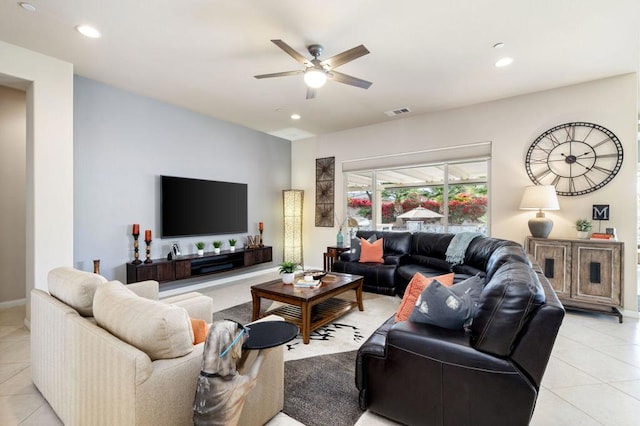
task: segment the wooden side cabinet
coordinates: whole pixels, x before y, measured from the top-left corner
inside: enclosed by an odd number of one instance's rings
[[[528,252],[535,258],[565,307],[581,310],[595,311],[616,316],[622,323],[623,317],[619,309],[623,304],[624,287],[623,283],[624,269],[623,261],[624,257],[624,246],[623,242],[562,239],[548,239],[527,237],[525,244]]]

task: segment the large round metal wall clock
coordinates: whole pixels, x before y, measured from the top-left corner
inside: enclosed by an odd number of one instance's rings
[[[600,189],[612,180],[620,170],[623,159],[623,148],[621,143],[614,133],[600,125],[584,122],[574,122],[556,126],[544,132],[532,143],[527,152],[525,162],[527,174],[535,184],[544,185],[554,185],[558,195],[569,196],[583,195]]]

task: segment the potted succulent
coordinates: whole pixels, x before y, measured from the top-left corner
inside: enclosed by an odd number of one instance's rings
[[[219,254],[221,249],[222,243],[222,241],[217,240],[212,242],[214,248],[214,252],[215,254]]]
[[[292,284],[294,280],[295,276],[295,271],[299,269],[299,265],[294,262],[285,261],[279,264],[279,271],[282,275],[283,283],[288,284]]]
[[[197,252],[198,256],[203,256],[204,254],[205,243],[200,241],[194,243],[197,249]]]
[[[592,222],[587,219],[578,219],[575,223],[576,229],[578,232],[578,238],[582,239],[586,239],[589,238],[589,232],[592,228]]]
[[[232,238],[228,240],[230,251],[233,252],[235,251],[237,240]]]

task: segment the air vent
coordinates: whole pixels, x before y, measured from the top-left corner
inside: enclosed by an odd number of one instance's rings
[[[386,111],[385,114],[390,117],[392,117],[409,113],[412,111],[409,108],[405,107],[401,108],[399,108],[394,110]]]

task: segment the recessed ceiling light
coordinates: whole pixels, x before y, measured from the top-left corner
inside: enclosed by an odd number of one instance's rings
[[[495,44],[494,43],[493,48],[498,49],[502,48],[504,47],[504,43],[503,42],[499,42]]]
[[[302,117],[298,114],[293,113],[290,117],[293,120],[298,120]]]
[[[34,12],[36,11],[36,7],[33,5],[29,3],[24,2],[20,2],[19,4],[23,9],[28,11],[30,12]]]
[[[504,67],[509,65],[512,64],[513,60],[513,58],[508,57],[504,57],[497,61],[495,64],[496,67]]]
[[[100,32],[96,29],[95,28],[88,25],[78,25],[77,27],[76,25],[76,30],[86,37],[95,38],[100,38],[101,36]]]

